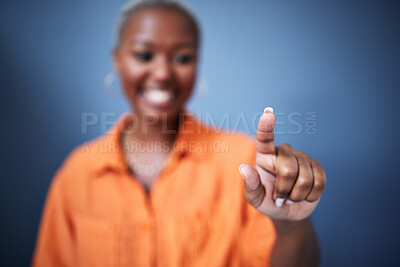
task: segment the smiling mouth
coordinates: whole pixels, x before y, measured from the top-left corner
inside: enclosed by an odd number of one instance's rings
[[[142,96],[146,102],[153,106],[162,107],[166,107],[172,105],[178,97],[178,93],[177,90],[170,88],[159,88],[153,87],[151,88],[147,88],[142,91]]]

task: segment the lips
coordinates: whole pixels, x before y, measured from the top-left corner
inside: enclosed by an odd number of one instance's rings
[[[142,96],[146,102],[153,106],[161,107],[165,107],[173,104],[175,100],[176,100],[178,95],[177,91],[171,88],[150,87],[152,88],[147,88],[142,91]]]

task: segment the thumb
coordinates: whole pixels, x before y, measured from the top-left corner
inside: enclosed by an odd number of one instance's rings
[[[256,208],[260,206],[263,201],[265,194],[265,189],[261,181],[259,174],[255,168],[247,164],[244,164],[240,165],[239,170],[244,180],[244,188],[245,186],[244,194],[246,199],[250,204]]]

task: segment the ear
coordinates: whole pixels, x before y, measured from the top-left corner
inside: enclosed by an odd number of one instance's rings
[[[118,75],[120,73],[121,65],[121,58],[120,51],[118,46],[115,46],[112,51],[112,55],[113,63],[114,73],[115,71]]]

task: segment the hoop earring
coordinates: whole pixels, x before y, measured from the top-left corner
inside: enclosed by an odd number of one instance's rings
[[[103,81],[103,86],[108,96],[114,99],[118,99],[120,96],[121,95],[119,90],[115,90],[112,86],[117,77],[116,76],[114,72],[110,72],[106,74]]]

